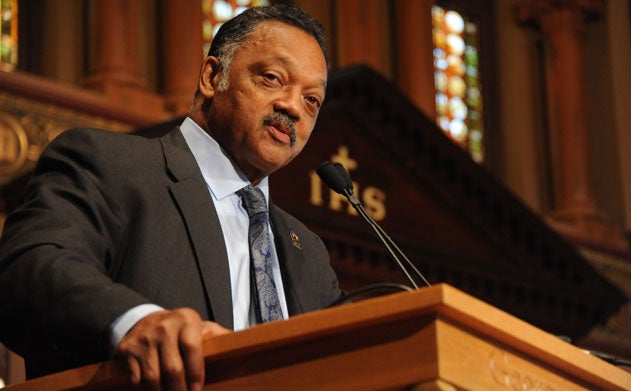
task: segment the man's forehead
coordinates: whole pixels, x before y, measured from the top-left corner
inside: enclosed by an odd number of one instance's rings
[[[296,33],[301,33],[306,34],[311,36],[312,35],[300,28],[291,24],[276,20],[265,20],[256,24],[252,30],[250,34],[251,35],[257,32],[263,31],[267,31],[278,28],[284,28],[282,29],[293,30],[288,32],[289,34]]]
[[[292,39],[304,38],[312,40],[319,48],[324,57],[323,49],[315,36],[299,27],[281,21],[271,20],[267,20],[258,23],[247,36],[245,42],[253,40],[264,40],[267,35],[274,34],[274,35],[279,34],[283,36],[287,36],[291,35]],[[278,31],[283,29],[282,33]]]
[[[324,89],[327,83],[328,71],[325,57],[321,47],[315,38],[307,32],[295,26],[277,21],[265,21],[258,24],[249,35],[241,48],[251,52],[244,55],[251,60],[258,58],[257,62],[270,62],[281,63],[286,66],[291,67],[295,67],[299,63],[304,64],[308,61],[314,66],[311,72],[315,77],[320,72],[319,82]],[[311,40],[313,51],[308,50],[309,45],[304,42],[298,42],[301,39]],[[299,52],[305,49],[305,53]],[[322,70],[316,69],[322,66]]]

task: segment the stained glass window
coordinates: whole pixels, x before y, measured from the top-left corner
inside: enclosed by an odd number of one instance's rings
[[[432,13],[434,52],[434,62],[436,97],[437,121],[440,128],[457,144],[469,151],[473,159],[478,162],[484,161],[484,135],[482,93],[482,87],[479,72],[478,25],[454,10],[450,10],[437,6],[432,6]]]
[[[203,42],[204,46],[203,48],[204,54],[207,54],[211,44],[212,39],[219,28],[223,23],[247,9],[253,6],[260,6],[269,5],[269,0],[202,0],[203,22],[202,20]]]
[[[0,46],[0,70],[5,71],[11,71],[16,67],[18,59],[18,0],[0,0],[0,21],[1,25]]]

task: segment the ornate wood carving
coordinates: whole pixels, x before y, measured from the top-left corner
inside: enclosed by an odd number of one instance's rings
[[[120,122],[102,117],[91,115],[57,105],[34,100],[18,95],[0,92],[0,184],[1,188],[0,201],[0,235],[7,214],[21,202],[25,179],[33,169],[42,151],[48,144],[52,140],[63,131],[75,127],[93,127],[107,129],[115,131],[129,131],[132,126]]]
[[[128,131],[131,127],[123,123],[101,117],[94,116],[52,104],[40,102],[19,96],[0,92],[0,184],[6,183],[20,176],[30,172],[42,151],[48,143],[63,131],[73,127],[94,127],[108,129],[116,131]]]

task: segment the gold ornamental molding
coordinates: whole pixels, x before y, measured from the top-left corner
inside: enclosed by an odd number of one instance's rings
[[[15,117],[8,114],[0,112],[0,176],[7,176],[17,171],[23,166],[29,151],[28,137],[24,128]]]
[[[0,92],[0,186],[32,170],[43,149],[56,137],[65,130],[76,127],[89,127],[100,128],[118,132],[128,132],[132,130],[131,126],[118,121],[92,115],[52,104],[40,102],[17,95]]]

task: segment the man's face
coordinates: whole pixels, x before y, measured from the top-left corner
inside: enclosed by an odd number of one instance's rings
[[[219,73],[214,76],[215,87],[222,76],[228,77],[229,87],[225,90],[213,89],[212,102],[206,115],[210,133],[231,156],[252,182],[256,182],[287,164],[302,151],[311,134],[324,98],[327,76],[326,62],[317,41],[309,34],[295,27],[278,22],[262,22],[252,31],[247,40],[235,54],[226,76]]]

